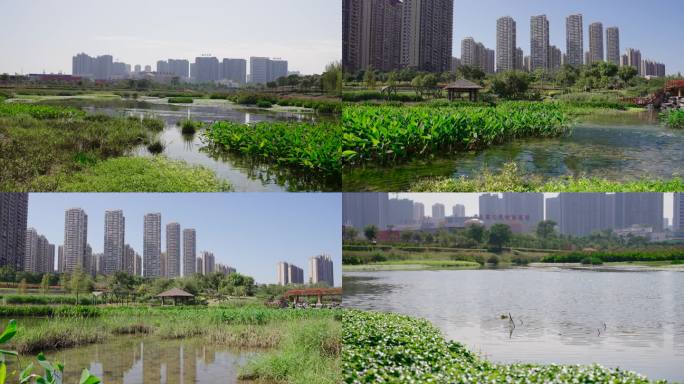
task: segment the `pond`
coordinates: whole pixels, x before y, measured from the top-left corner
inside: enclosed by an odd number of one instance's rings
[[[77,383],[83,368],[88,368],[91,373],[101,378],[104,383],[134,384],[141,383],[238,383],[239,369],[256,353],[240,351],[209,344],[202,340],[191,339],[177,340],[161,340],[150,337],[146,338],[123,336],[104,343],[66,349],[58,351],[47,352],[46,357],[51,361],[65,362],[64,383]],[[21,360],[26,363],[25,356]]]
[[[642,178],[670,179],[676,176],[684,176],[684,131],[669,129],[660,124],[655,113],[643,112],[616,112],[611,114],[582,117],[580,122],[564,137],[540,139],[521,139],[476,152],[460,153],[437,157],[428,161],[418,160],[388,168],[368,167],[345,172],[343,177],[344,191],[408,191],[413,183],[422,178],[471,176],[479,174],[484,169],[499,171],[507,162],[514,162],[527,174],[539,176],[546,179],[565,176],[599,177],[617,181],[638,180]]]
[[[684,358],[684,272],[653,272],[583,271],[554,268],[546,269],[520,268],[495,270],[427,271],[344,273],[344,307],[398,313],[427,319],[442,330],[448,339],[461,342],[471,350],[495,362],[510,363],[516,362],[574,364],[597,363],[610,368],[618,367],[647,375],[651,379],[663,379],[684,382],[684,371],[681,364]],[[508,317],[509,312],[517,325],[511,328]]]
[[[214,149],[203,139],[201,130],[193,135],[183,135],[177,123],[186,119],[190,119],[207,123],[223,120],[245,123],[268,121],[292,121],[313,122],[336,119],[331,115],[321,115],[295,108],[279,108],[272,111],[263,109],[243,107],[223,100],[195,100],[195,104],[168,104],[165,99],[146,99],[140,102],[128,102],[129,105],[120,107],[92,105],[83,108],[90,113],[102,113],[118,116],[154,116],[163,120],[167,126],[158,136],[159,141],[165,146],[163,154],[171,159],[182,160],[191,165],[201,165],[214,171],[220,179],[229,181],[236,192],[320,191],[331,191],[339,188],[339,181],[322,180],[314,177],[271,165],[255,162],[250,159],[221,150]],[[139,146],[133,153],[138,156],[152,156],[145,146]]]

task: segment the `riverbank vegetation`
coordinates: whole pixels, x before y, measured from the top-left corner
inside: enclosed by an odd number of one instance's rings
[[[172,97],[168,98],[168,103],[173,104],[190,104],[194,103],[194,99],[190,97]]]
[[[684,249],[680,248],[665,248],[656,250],[650,249],[624,250],[601,251],[591,250],[593,251],[563,253],[545,256],[541,260],[541,262],[548,263],[581,263],[586,264],[586,260],[591,260],[591,264],[616,263],[655,262],[665,262],[675,265],[679,265],[684,263]]]
[[[345,108],[342,114],[344,163],[353,167],[367,163],[390,164],[418,157],[428,157],[439,153],[480,149],[517,138],[558,136],[565,133],[571,121],[557,105],[550,104],[503,103],[493,107],[384,107],[358,106]]]
[[[525,174],[515,163],[507,163],[498,171],[492,171],[484,168],[478,175],[468,177],[464,176],[456,178],[429,178],[418,180],[408,189],[412,192],[479,192],[483,191],[500,192],[675,192],[684,191],[684,179],[676,178],[668,180],[646,179],[631,181],[616,181],[593,177],[571,177],[555,178],[547,180],[539,176]]]
[[[259,160],[297,169],[303,172],[311,172],[325,178],[334,179],[340,179],[340,163],[341,133],[339,125],[331,123],[322,123],[316,124],[288,122],[261,122],[253,124],[242,124],[224,121],[215,123],[207,128],[205,136],[216,145],[233,152]]]
[[[406,382],[443,382],[464,383],[469,382],[486,383],[519,382],[544,383],[549,382],[593,382],[644,384],[651,383],[648,379],[638,374],[617,369],[609,369],[596,365],[589,366],[567,365],[541,365],[520,363],[514,364],[497,364],[486,360],[471,352],[458,342],[446,340],[440,331],[428,321],[395,314],[367,312],[353,310],[344,312],[342,322],[342,375],[345,383]]]
[[[675,129],[684,129],[684,110],[679,109],[677,110],[670,110],[661,114],[661,120],[669,127]]]

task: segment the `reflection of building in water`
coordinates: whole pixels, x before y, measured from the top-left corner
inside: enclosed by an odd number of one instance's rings
[[[162,359],[160,347],[158,343],[146,343],[148,344],[141,343],[142,363],[143,383],[159,383],[162,378]]]
[[[180,367],[181,371],[179,375],[181,384],[191,384],[196,382],[197,374],[197,362],[196,349],[194,346],[181,343],[179,351],[180,360]]]

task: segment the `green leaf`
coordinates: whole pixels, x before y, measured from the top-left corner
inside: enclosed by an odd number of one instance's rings
[[[0,355],[7,355],[14,356],[18,356],[18,353],[14,351],[9,351],[0,349]]]
[[[0,365],[0,384],[5,384],[6,378],[6,365],[3,361]]]
[[[7,326],[0,336],[0,344],[3,344],[7,342],[13,338],[17,331],[16,320],[12,319]]]
[[[27,365],[27,366],[20,374],[20,383],[25,383],[29,381],[31,377],[31,373],[33,369],[33,363],[31,363]]]
[[[93,375],[92,376],[87,368],[82,371],[82,372],[79,384],[97,384],[101,383],[101,380],[97,377]]]

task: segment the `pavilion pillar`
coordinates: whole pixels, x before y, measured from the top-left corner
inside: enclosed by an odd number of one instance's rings
[[[322,297],[320,293],[319,293],[317,297],[317,304],[320,305],[322,304]]]

